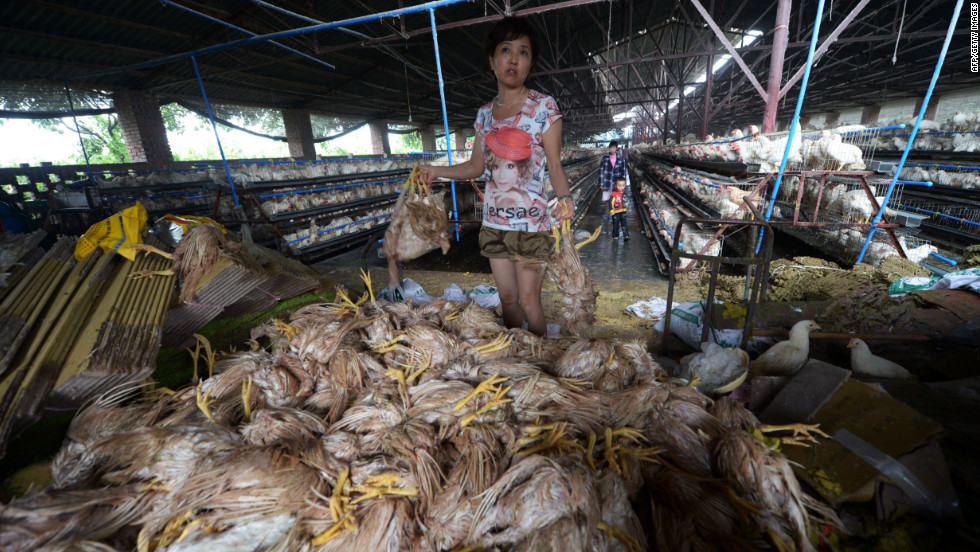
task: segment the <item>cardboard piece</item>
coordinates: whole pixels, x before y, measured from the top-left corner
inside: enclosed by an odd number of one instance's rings
[[[754,412],[759,412],[766,408],[790,378],[781,376],[754,376],[751,381],[751,392],[748,409]]]
[[[820,429],[833,436],[844,430],[871,446],[879,455],[899,460],[937,499],[946,493],[947,489],[930,483],[929,466],[916,463],[905,464],[905,455],[930,443],[930,439],[942,431],[942,426],[881,391],[879,387],[849,379],[807,422],[820,424]],[[783,453],[794,465],[796,475],[819,492],[826,501],[835,507],[845,502],[859,502],[874,499],[879,481],[890,481],[869,462],[836,440],[821,438],[819,443],[809,447],[784,447]]]
[[[759,415],[759,420],[766,424],[777,425],[801,422],[807,422],[850,378],[851,371],[811,358],[782,388]]]

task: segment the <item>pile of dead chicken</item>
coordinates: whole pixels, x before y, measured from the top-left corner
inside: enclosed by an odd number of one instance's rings
[[[802,492],[786,460],[755,437],[758,420],[730,399],[713,401],[692,388],[670,381],[639,344],[600,339],[540,338],[521,330],[503,330],[489,309],[440,301],[418,306],[372,300],[350,301],[342,291],[339,303],[308,306],[285,320],[254,329],[253,350],[218,360],[213,375],[174,393],[123,401],[124,393],[104,398],[75,417],[65,443],[52,465],[52,485],[0,508],[0,550],[355,550],[473,551],[482,550],[742,550],[771,543],[782,550],[809,550],[829,512]]]

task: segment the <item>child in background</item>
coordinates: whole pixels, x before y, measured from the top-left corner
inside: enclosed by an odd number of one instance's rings
[[[613,226],[613,239],[618,241],[619,235],[619,227],[622,226],[624,240],[629,240],[630,236],[628,231],[626,219],[627,203],[626,197],[624,196],[626,187],[626,179],[620,176],[615,179],[615,187],[610,196],[609,203],[609,214],[611,215]]]

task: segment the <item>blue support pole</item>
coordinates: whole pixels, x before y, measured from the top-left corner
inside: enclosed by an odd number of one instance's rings
[[[429,10],[435,54],[443,120],[447,150],[447,157],[449,166],[453,165],[452,153],[445,97],[443,74],[442,73],[434,8]],[[450,180],[450,186],[452,195],[453,209],[453,220],[459,220],[457,206],[457,201],[454,180]],[[456,239],[459,241],[459,225],[458,222],[455,226]]]
[[[198,81],[201,89],[202,94],[208,113],[209,117],[215,136],[226,174],[236,208],[240,206],[239,200],[237,194],[227,161],[225,157],[214,119],[196,61],[196,57],[192,56],[190,58]]]
[[[87,169],[87,176],[90,182],[95,186],[95,183],[90,164],[90,160],[83,142],[76,115],[75,116],[73,102],[69,86],[67,80],[64,81],[65,89],[72,115],[73,120],[80,145],[85,161]]]
[[[357,17],[339,21],[276,32],[228,42],[158,59],[102,71],[71,77],[75,79],[83,79],[123,72],[140,70],[184,59],[233,47],[242,46],[274,39],[292,36],[372,21],[389,17],[396,17],[402,15],[470,1],[471,0],[435,0],[424,4]]]
[[[769,220],[773,211],[775,199],[779,190],[782,180],[798,122],[808,83],[821,22],[824,5],[824,0],[818,0],[817,11],[803,77],[801,83],[801,89],[797,101],[793,117],[790,122],[790,130],[788,135],[787,144],[783,154],[778,174],[771,195],[770,202],[765,215],[765,221]],[[759,253],[762,243],[762,238],[764,234],[764,227],[759,228],[759,238],[756,245],[755,254]],[[804,185],[801,180],[800,185]]]
[[[217,24],[243,33],[251,37],[257,37],[257,34],[210,16],[173,2],[169,0],[160,0],[161,3],[184,11],[203,18]],[[314,57],[269,39],[269,43],[308,60],[315,62],[331,69],[335,69],[334,65],[320,60]]]
[[[962,8],[963,0],[957,0],[941,51],[921,107],[900,160],[892,178],[880,207],[874,218],[867,237],[856,262],[861,262],[877,230],[875,226],[880,223],[883,213],[896,185],[899,175],[903,168],[928,105],[933,91],[936,84],[956,26]]]

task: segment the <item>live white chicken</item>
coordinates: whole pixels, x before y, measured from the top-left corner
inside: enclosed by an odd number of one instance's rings
[[[820,328],[813,320],[803,320],[794,324],[790,332],[788,340],[777,343],[755,360],[750,363],[750,372],[757,374],[775,376],[791,376],[800,370],[809,358],[809,333]]]
[[[851,368],[854,373],[863,376],[882,378],[906,379],[911,376],[910,372],[903,367],[892,361],[872,354],[866,343],[862,339],[854,338],[849,341],[847,348],[851,349]]]

